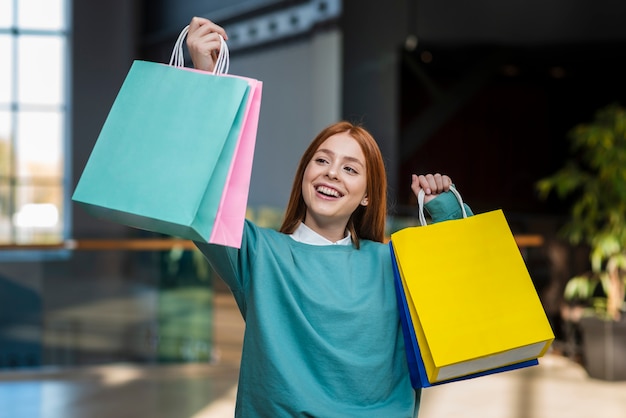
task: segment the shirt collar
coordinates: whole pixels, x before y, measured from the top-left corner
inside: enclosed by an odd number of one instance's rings
[[[335,242],[330,241],[313,230],[301,222],[297,229],[290,236],[296,241],[311,245],[352,245],[351,234],[349,230],[345,232],[347,232],[347,236]]]

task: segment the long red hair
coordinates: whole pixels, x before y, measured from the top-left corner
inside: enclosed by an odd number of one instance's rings
[[[331,125],[322,130],[310,144],[304,153],[300,161],[295,175],[287,208],[280,232],[290,234],[294,232],[305,218],[307,208],[302,195],[302,182],[306,168],[317,150],[325,140],[336,134],[347,133],[359,143],[365,157],[366,169],[366,191],[368,198],[368,206],[360,205],[353,213],[348,222],[347,227],[351,233],[354,244],[359,249],[359,238],[380,242],[384,241],[387,204],[386,200],[387,186],[387,181],[384,163],[380,149],[371,134],[362,127],[346,121],[342,121]]]

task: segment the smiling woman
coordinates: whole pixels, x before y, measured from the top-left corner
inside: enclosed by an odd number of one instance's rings
[[[279,231],[262,227],[249,220],[245,221],[240,246],[234,247],[197,241],[196,245],[232,292],[246,325],[237,396],[236,415],[274,418],[300,416],[416,417],[420,393],[411,386],[398,312],[391,256],[384,237],[387,208],[387,179],[381,151],[371,134],[361,126],[343,121],[332,124],[321,131],[305,150],[295,174],[284,221]],[[411,189],[416,194],[424,192],[426,207],[434,222],[462,216],[458,203],[449,190],[452,184],[450,177],[439,174],[411,176]],[[216,53],[221,47],[221,38],[229,39],[225,30],[207,19],[195,17],[190,21],[187,43],[195,68],[205,72],[214,70]]]

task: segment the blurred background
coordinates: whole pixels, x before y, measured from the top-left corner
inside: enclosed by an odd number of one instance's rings
[[[278,227],[299,158],[311,139],[325,126],[342,118],[360,123],[373,133],[383,151],[389,177],[390,231],[414,222],[415,204],[409,188],[411,173],[439,172],[449,174],[475,212],[504,209],[557,338],[546,366],[534,375],[556,378],[549,391],[573,381],[580,383],[580,397],[569,391],[571,401],[593,392],[599,401],[593,417],[618,417],[601,411],[602,403],[626,411],[626,335],[611,333],[609,345],[597,353],[584,344],[602,339],[610,326],[626,331],[624,320],[603,321],[601,331],[584,331],[579,318],[609,291],[594,281],[588,298],[567,287],[571,278],[591,269],[589,241],[569,239],[560,233],[571,218],[572,198],[539,193],[537,183],[586,153],[583,148],[572,156],[570,139],[573,128],[596,121],[598,111],[625,101],[626,3],[618,0],[495,1],[375,0],[112,0],[100,2],[62,0],[0,0],[0,401],[0,416],[111,416],[111,409],[87,409],[85,403],[126,405],[126,416],[191,417],[225,395],[228,411],[235,382],[241,325],[225,287],[190,243],[96,219],[71,203],[71,196],[127,71],[135,59],[167,63],[178,35],[193,16],[204,16],[223,26],[229,34],[230,73],[263,80],[263,97],[247,216],[263,226]],[[520,407],[518,397],[493,417],[578,417]],[[600,136],[603,148],[593,157],[606,167],[605,158],[625,152],[624,130],[620,141]],[[618,190],[626,189],[625,159],[615,162]],[[489,416],[477,406],[475,410],[441,412],[442,416]],[[623,223],[625,191],[614,215]],[[440,388],[442,405],[456,402],[460,394],[445,396]],[[529,390],[510,388],[530,402]],[[514,373],[526,383],[531,372]],[[132,392],[130,382],[145,382]],[[620,235],[619,252],[623,249],[626,235]],[[494,377],[495,387],[507,387]],[[553,411],[566,411],[561,403]],[[484,394],[494,388],[477,388]]]

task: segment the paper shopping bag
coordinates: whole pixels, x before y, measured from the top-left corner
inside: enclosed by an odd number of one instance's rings
[[[451,379],[434,382],[429,382],[419,347],[411,315],[415,316],[413,305],[409,306],[406,297],[406,291],[400,275],[392,243],[389,243],[394,271],[394,278],[401,323],[411,382],[414,388],[424,388],[451,382],[470,379],[491,374],[523,368],[538,365],[538,359],[533,359],[493,369],[485,370]]]
[[[261,82],[248,78],[203,72],[175,66],[135,60],[127,75],[102,129],[72,198],[93,215],[130,226],[188,239],[239,247],[243,228],[261,97]]]
[[[401,317],[405,312],[407,355],[411,349],[418,358],[413,362],[418,370],[423,363],[423,379],[413,376],[413,383],[426,386],[530,365],[547,351],[554,336],[525,264],[502,211],[498,210],[462,219],[405,229],[392,234],[390,242],[400,281],[397,287]],[[427,261],[418,255],[427,254]]]

